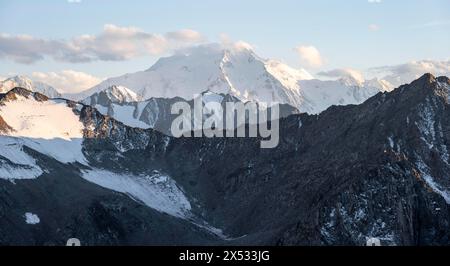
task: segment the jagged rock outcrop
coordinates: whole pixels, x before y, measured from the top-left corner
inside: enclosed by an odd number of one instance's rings
[[[124,100],[131,98],[132,92],[122,87],[113,86],[105,90],[94,94],[82,101],[82,103],[96,108],[102,114],[113,118],[123,123],[128,126],[146,129],[151,128],[170,136],[172,135],[171,128],[172,122],[180,115],[171,113],[172,106],[176,103],[186,103],[190,106],[191,110],[194,110],[194,100],[186,100],[180,97],[168,98],[154,98],[144,101],[134,101]],[[215,103],[220,104],[224,110],[227,103],[237,103],[242,101],[237,98],[228,94],[218,94],[207,91],[197,95],[196,100],[201,101],[204,108],[206,104]],[[287,104],[278,104],[280,117],[286,117],[290,115],[300,113],[297,109]],[[236,125],[224,125],[228,129],[236,128]],[[205,114],[202,118],[203,123],[209,116]],[[190,114],[193,124],[194,116],[193,111]],[[224,113],[222,120],[226,122],[226,117]],[[270,111],[272,107],[269,107],[269,113]],[[263,107],[261,110],[266,111]],[[139,97],[135,96],[136,100]],[[257,115],[260,112],[256,111]]]

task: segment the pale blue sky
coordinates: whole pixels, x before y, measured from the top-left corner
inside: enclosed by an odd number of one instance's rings
[[[191,29],[199,32],[209,41],[219,41],[220,34],[226,34],[233,40],[242,40],[253,45],[257,53],[262,57],[279,59],[294,67],[307,67],[302,64],[293,48],[300,45],[314,45],[319,51],[325,62],[321,67],[309,69],[312,73],[335,68],[350,67],[358,69],[403,63],[413,60],[429,59],[438,60],[450,59],[450,0],[383,0],[379,3],[371,3],[367,0],[284,0],[271,1],[255,0],[198,1],[175,0],[154,1],[120,0],[84,0],[80,3],[70,3],[66,0],[0,0],[0,33],[9,35],[26,34],[36,38],[56,40],[68,40],[84,34],[97,35],[101,33],[105,24],[112,24],[122,27],[137,27],[148,33],[162,34],[183,29]],[[95,61],[88,63],[73,63],[56,61],[46,57],[31,64],[18,63],[3,57],[0,50],[0,76],[5,76],[11,73],[29,74],[35,71],[47,72],[68,69],[85,72],[100,77],[107,77],[145,69],[151,66],[160,55],[144,56],[122,61]]]

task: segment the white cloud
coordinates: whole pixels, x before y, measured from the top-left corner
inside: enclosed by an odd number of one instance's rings
[[[204,41],[204,37],[198,32],[190,29],[182,29],[182,30],[171,32],[166,33],[166,38],[169,39],[184,43],[198,43]]]
[[[41,39],[26,35],[16,35],[14,36],[6,34],[0,34],[0,59],[3,58],[9,59],[14,61],[20,63],[28,64],[36,61],[44,59],[44,56],[49,55],[53,55],[56,57],[60,54],[62,50],[65,50],[63,42],[58,41]]]
[[[222,32],[219,36],[221,46],[226,49],[245,50],[254,50],[254,46],[246,42],[241,40],[237,41],[232,40],[227,34],[223,33]]]
[[[75,3],[80,3],[83,1],[81,0],[67,0],[67,2],[72,4]]]
[[[350,77],[354,79],[359,82],[364,82],[365,79],[363,74],[359,71],[354,69],[348,68],[343,68],[339,69],[336,69],[328,71],[324,71],[317,73],[318,75],[326,77],[335,78],[339,78]]]
[[[375,24],[370,24],[368,27],[369,30],[372,31],[378,31],[380,29],[379,25]]]
[[[383,1],[381,0],[368,0],[368,3],[380,3]]]
[[[404,64],[397,65],[391,66],[386,66],[368,69],[372,76],[373,75],[381,77],[389,82],[395,86],[399,86],[403,84],[409,83],[414,80],[420,77],[426,73],[430,73],[436,76],[450,76],[450,60],[446,61],[423,60],[419,61],[414,61]]]
[[[316,47],[312,46],[299,46],[295,48],[296,53],[297,52],[300,57],[301,63],[313,68],[317,67],[321,67],[324,63],[321,55],[319,51]]]
[[[31,76],[33,80],[39,81],[45,83],[54,87],[59,91],[63,93],[77,93],[92,87],[96,85],[102,81],[102,79],[88,74],[83,72],[79,72],[71,70],[65,70],[58,72],[33,72]]]
[[[203,41],[203,37],[198,32],[187,29],[166,33],[165,35],[149,33],[134,27],[121,27],[111,24],[106,24],[101,33],[96,35],[83,35],[75,37],[70,40],[56,40],[42,39],[27,35],[16,35],[0,34],[0,58],[12,60],[19,63],[30,64],[48,57],[60,61],[76,63],[82,62],[101,61],[120,61],[127,60],[148,55],[160,55],[172,49],[178,48]]]
[[[157,34],[147,33],[135,27],[121,27],[110,24],[105,25],[102,33],[98,35],[83,35],[75,38],[68,43],[69,46],[73,52],[69,51],[66,55],[66,59],[71,62],[84,61],[94,61],[98,60],[105,61],[117,61],[128,60],[137,57],[147,55],[156,55],[165,52],[168,47],[168,41],[162,36]]]

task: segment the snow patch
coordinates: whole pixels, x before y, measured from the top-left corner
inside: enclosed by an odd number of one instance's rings
[[[435,192],[443,197],[447,203],[448,204],[450,204],[450,192],[437,183],[435,181],[431,174],[430,168],[426,164],[424,161],[419,158],[417,162],[416,161],[416,165],[427,185]]]
[[[100,169],[93,169],[91,170],[83,171],[82,176],[85,179],[91,182],[106,188],[129,195],[132,198],[143,203],[149,207],[161,212],[177,217],[186,219],[189,218],[191,206],[186,196],[173,179],[166,175],[156,172],[150,175],[135,175],[128,173],[115,173]]]
[[[395,146],[395,143],[392,136],[390,136],[389,138],[388,136],[389,145],[393,150]]]
[[[122,123],[127,126],[136,128],[140,128],[145,129],[152,128],[156,122],[157,117],[153,119],[156,121],[152,121],[148,124],[140,120],[139,119],[141,115],[142,111],[149,102],[145,101],[143,102],[134,102],[128,103],[124,102],[123,104],[112,103],[108,106],[104,106],[100,104],[97,104],[92,107],[96,108],[102,115],[113,117],[116,120]]]
[[[447,97],[447,101],[449,101],[450,103],[450,85],[446,82],[437,82],[437,84],[438,88],[446,90]]]
[[[435,149],[439,154],[442,160],[445,164],[449,165],[449,161],[450,157],[447,147],[444,143],[444,136],[441,122],[435,120],[435,114],[432,107],[430,99],[426,97],[426,101],[425,105],[421,106],[421,110],[419,112],[420,121],[416,122],[416,126],[417,126],[422,136],[421,137],[422,141],[427,145],[429,149]]]
[[[167,136],[165,136],[164,139],[164,144],[163,149],[165,153],[166,151],[168,146],[169,146],[171,138]]]
[[[24,218],[25,216],[25,222],[28,224],[32,225],[39,224],[40,222],[40,218],[38,217],[39,216],[30,212],[26,212],[28,213],[25,213]]]
[[[111,105],[113,112],[113,117],[117,120],[128,126],[133,127],[147,129],[149,128],[149,125],[135,118],[133,115],[136,108],[132,105],[125,105],[113,104]]]
[[[422,106],[421,110],[419,112],[420,121],[415,123],[417,126],[422,135],[421,139],[425,142],[430,149],[434,148],[434,144],[436,141],[436,136],[435,127],[434,112],[431,106],[431,104],[429,98],[426,98],[426,104]]]
[[[43,174],[42,169],[38,166],[33,158],[23,151],[23,144],[21,144],[19,139],[14,138],[5,136],[0,136],[0,179],[12,180],[19,179],[33,179],[38,177]]]

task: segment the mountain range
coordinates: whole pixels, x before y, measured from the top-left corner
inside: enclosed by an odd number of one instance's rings
[[[391,91],[380,91],[359,105],[332,106],[319,114],[293,114],[280,119],[280,143],[275,149],[260,149],[260,138],[173,138],[151,128],[131,127],[85,103],[60,98],[52,99],[40,93],[21,88],[14,88],[0,96],[0,216],[9,218],[0,220],[0,244],[39,245],[63,245],[67,239],[76,237],[85,245],[208,245],[215,244],[238,245],[364,245],[369,237],[377,237],[386,245],[450,245],[450,162],[448,151],[450,136],[450,80],[446,77],[437,77],[427,74],[415,81]],[[141,99],[142,94],[113,89],[103,95],[120,101]],[[94,100],[100,102],[102,89]]]
[[[178,51],[174,56],[162,58],[147,70],[105,80],[95,87],[76,94],[63,94],[66,98],[96,107],[102,114],[110,116],[130,126],[144,128],[154,128],[166,134],[170,134],[170,124],[176,116],[170,114],[170,108],[175,101],[182,101],[192,104],[194,98],[209,95],[207,101],[216,101],[223,106],[227,101],[238,102],[254,102],[266,105],[279,104],[282,110],[281,118],[294,113],[303,112],[317,114],[334,105],[358,104],[381,91],[389,91],[393,88],[388,82],[376,79],[366,80],[350,76],[335,80],[316,80],[305,70],[292,68],[278,61],[260,58],[250,47],[236,45],[229,47],[217,44],[209,44]],[[54,88],[41,82],[34,81],[24,76],[16,76],[0,83],[0,92],[7,92],[15,87],[21,87],[54,98],[60,98],[61,94]]]
[[[288,104],[303,112],[314,114],[319,113],[332,105],[358,104],[380,91],[388,91],[392,89],[387,82],[375,79],[368,81],[358,80],[350,76],[336,81],[328,81],[312,80],[313,78],[308,72],[302,69],[294,69],[278,61],[264,59],[258,56],[250,47],[242,46],[224,47],[218,44],[209,44],[179,51],[173,56],[160,59],[148,70],[107,79],[98,85],[79,94],[69,96],[75,100],[81,100],[113,86],[123,86],[134,92],[142,99],[180,97],[187,100],[191,100],[197,95],[207,91],[218,94],[225,94],[235,97],[244,102],[249,101]]]

